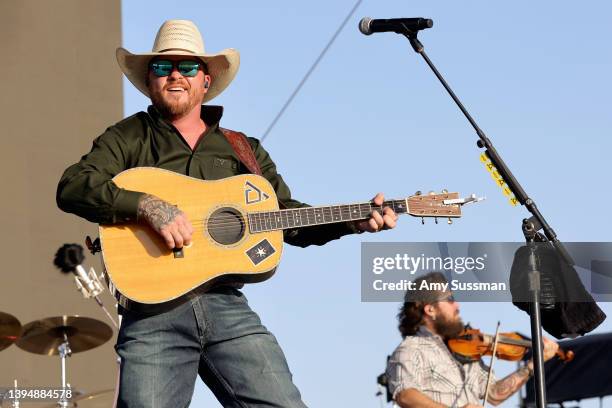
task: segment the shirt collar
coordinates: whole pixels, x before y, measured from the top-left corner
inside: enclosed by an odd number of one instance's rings
[[[206,123],[207,127],[214,127],[218,125],[220,121],[223,114],[223,106],[215,105],[201,105],[201,119]],[[157,108],[153,105],[149,105],[147,110],[149,114],[155,121],[157,123],[165,127],[172,127],[170,123],[163,118],[162,117]]]
[[[431,332],[425,325],[421,325],[418,330],[416,334],[416,336],[421,337],[429,337],[436,338],[442,340],[441,336],[438,335]]]

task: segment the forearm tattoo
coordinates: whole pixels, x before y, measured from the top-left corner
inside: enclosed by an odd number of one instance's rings
[[[138,220],[146,220],[155,230],[159,231],[166,225],[172,222],[181,212],[178,208],[152,195],[145,195],[140,200],[138,204]]]
[[[500,403],[508,398],[518,390],[522,385],[526,383],[530,376],[530,370],[526,367],[521,367],[517,371],[498,381],[493,384],[490,390],[488,398],[489,402],[494,403]]]

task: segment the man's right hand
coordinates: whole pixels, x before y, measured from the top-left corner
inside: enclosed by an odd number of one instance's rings
[[[138,221],[148,223],[156,232],[160,234],[170,249],[179,248],[190,245],[192,236],[194,229],[184,213],[175,206],[155,196],[146,194],[140,199],[138,205]]]

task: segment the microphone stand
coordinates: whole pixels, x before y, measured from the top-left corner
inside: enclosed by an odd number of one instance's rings
[[[532,345],[534,360],[536,403],[538,408],[546,408],[545,381],[542,347],[542,332],[540,306],[540,273],[537,269],[537,257],[535,251],[535,242],[550,242],[563,259],[571,266],[575,264],[565,247],[558,239],[555,232],[546,221],[538,209],[534,200],[528,196],[494,147],[491,141],[480,128],[458,98],[424,51],[424,47],[417,37],[418,31],[413,31],[404,26],[405,29],[401,32],[409,41],[415,52],[420,54],[474,129],[478,136],[477,146],[484,149],[491,162],[496,168],[519,203],[527,208],[532,215],[529,219],[523,219],[522,230],[530,249],[530,267],[529,276],[531,301],[530,314]],[[542,228],[544,235],[538,232]]]

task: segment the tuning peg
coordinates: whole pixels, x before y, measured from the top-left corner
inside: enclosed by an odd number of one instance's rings
[[[419,190],[415,192],[415,195],[418,196],[422,195],[422,192]]]
[[[432,190],[431,192],[430,190],[428,194],[431,195],[435,195],[435,192]]]
[[[426,224],[425,223],[424,217],[421,217],[422,225]]]
[[[448,192],[448,190],[446,189],[442,189],[441,193],[443,194],[447,194]]]
[[[453,222],[451,218],[448,218],[448,222],[447,220],[448,225],[451,225]]]

